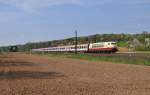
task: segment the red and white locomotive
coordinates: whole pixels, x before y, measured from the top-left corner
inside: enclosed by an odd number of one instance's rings
[[[96,42],[98,43],[83,44],[77,45],[77,50],[78,52],[91,53],[114,53],[118,51],[118,49],[116,43],[117,42]],[[74,52],[76,47],[74,46],[76,45],[69,45],[67,46],[62,46],[54,47],[42,48],[36,49],[32,49],[33,52]]]

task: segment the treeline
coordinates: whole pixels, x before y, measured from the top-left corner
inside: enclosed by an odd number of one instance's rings
[[[134,50],[150,50],[150,33],[145,31],[140,34],[99,34],[93,35],[82,37],[78,37],[78,44],[92,43],[97,42],[101,42],[114,41],[118,43],[118,46],[122,47],[126,47],[131,48]],[[67,38],[69,39],[58,40],[42,42],[31,43],[27,43],[23,45],[17,45],[18,47],[18,51],[23,52],[30,51],[32,49],[41,48],[57,46],[69,45],[73,45],[75,42],[75,38]],[[11,46],[7,46],[9,47],[2,47],[1,46],[0,51],[9,51]]]

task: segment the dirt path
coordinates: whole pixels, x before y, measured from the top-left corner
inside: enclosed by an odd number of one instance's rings
[[[68,59],[58,58],[50,58],[42,56],[33,55],[17,54],[11,53],[13,54],[8,54],[0,55],[0,95],[150,95],[150,67],[133,65],[119,64],[113,64],[106,62],[93,62],[81,60]]]

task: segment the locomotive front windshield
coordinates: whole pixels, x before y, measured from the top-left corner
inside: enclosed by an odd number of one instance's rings
[[[111,45],[117,45],[117,43],[111,43]]]

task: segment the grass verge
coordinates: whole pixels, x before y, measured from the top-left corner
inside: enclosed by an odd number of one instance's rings
[[[106,61],[116,63],[131,64],[139,65],[143,65],[150,66],[150,54],[144,54],[132,55],[116,54],[101,56],[96,56],[88,54],[81,54],[65,53],[54,53],[50,54],[44,54],[45,57],[45,55],[50,57],[65,58],[79,59],[93,61]]]

